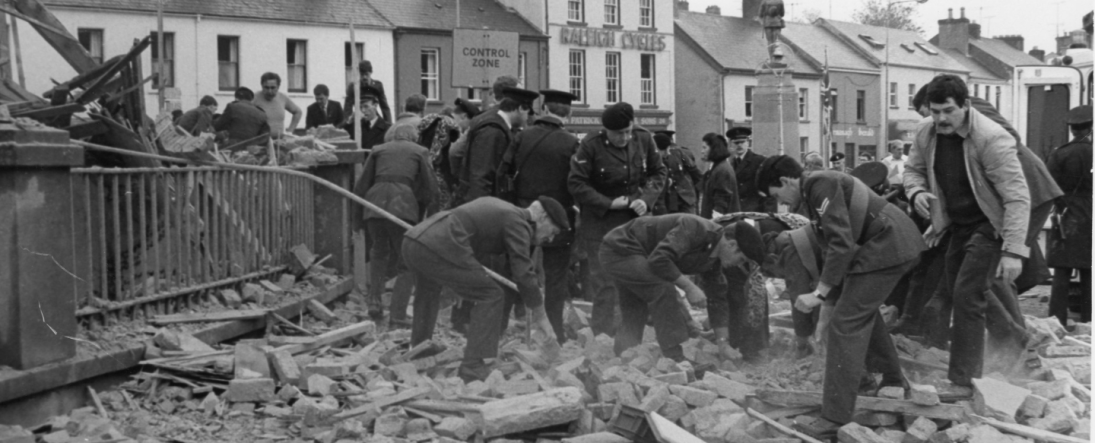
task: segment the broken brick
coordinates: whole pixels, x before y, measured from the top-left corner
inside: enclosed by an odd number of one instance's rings
[[[926,443],[930,441],[933,435],[937,432],[938,428],[935,422],[925,417],[917,417],[906,429],[904,437],[900,443]]]
[[[301,374],[300,368],[291,354],[285,350],[271,352],[268,355],[269,363],[278,379],[282,384],[289,385],[296,385],[300,382]]]
[[[377,418],[374,423],[374,434],[386,436],[398,436],[402,434],[406,423],[406,419],[396,414],[386,414]]]
[[[990,378],[972,379],[974,390],[972,409],[979,414],[1007,422],[1014,422],[1014,418],[1019,408],[1023,403],[1027,396],[1031,394],[1030,390],[1018,387],[1011,384]]]
[[[264,402],[274,399],[275,384],[273,379],[267,378],[255,378],[251,379],[234,379],[229,382],[228,390],[225,397],[230,401],[235,402]]]
[[[645,412],[655,412],[662,408],[667,402],[671,394],[667,386],[663,385],[651,388],[638,407]]]
[[[900,400],[904,400],[905,394],[905,389],[899,386],[885,386],[878,390],[877,396],[881,398],[895,399]]]
[[[1066,379],[1061,379],[1048,382],[1037,382],[1031,383],[1027,386],[1033,394],[1043,397],[1050,401],[1059,399],[1071,393],[1071,381]]]
[[[336,382],[328,377],[318,374],[312,374],[307,381],[307,386],[309,395],[325,396],[330,394]]]
[[[681,398],[674,395],[668,395],[664,404],[657,412],[667,419],[674,422],[689,413],[689,409],[686,403]]]
[[[969,426],[964,423],[963,423],[952,426],[944,431],[939,431],[934,434],[931,439],[931,443],[958,443],[966,441],[968,439],[970,430]]]
[[[1046,406],[1050,402],[1046,398],[1036,394],[1029,394],[1020,407],[1019,412],[1020,415],[1027,417],[1039,418],[1043,416]]]
[[[851,422],[841,427],[838,431],[837,438],[840,443],[889,443],[888,441],[870,429],[854,422]]]
[[[688,404],[695,407],[704,407],[709,405],[717,399],[717,394],[712,392],[686,386],[674,385],[670,385],[670,391],[674,395],[678,396]]]
[[[310,313],[318,319],[329,325],[330,325],[338,321],[337,316],[328,308],[317,300],[312,299],[307,303],[307,307]]]
[[[753,387],[727,378],[710,371],[704,374],[703,382],[711,389],[718,393],[719,396],[737,401],[744,401],[746,396],[753,394],[756,390]]]
[[[443,418],[441,422],[432,429],[440,436],[455,438],[453,439],[464,441],[468,440],[478,429],[476,425],[473,421],[460,417],[450,416]]]
[[[934,385],[910,384],[910,399],[913,403],[924,406],[932,406],[940,404],[940,400],[938,392]]]

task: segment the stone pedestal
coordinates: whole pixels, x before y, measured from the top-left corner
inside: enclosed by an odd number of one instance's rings
[[[801,159],[799,132],[798,103],[798,92],[793,82],[791,69],[774,70],[765,68],[757,71],[758,85],[753,94],[752,143],[753,150],[761,155],[768,156],[780,154],[781,132],[783,153],[797,160]]]
[[[331,253],[332,257],[325,262],[324,266],[331,267],[344,275],[353,273],[352,215],[357,204],[332,190],[319,184],[314,184],[314,215],[315,248],[313,252],[319,259]],[[355,180],[355,166],[366,161],[367,151],[334,151],[339,158],[339,164],[316,166],[313,171],[316,176],[331,182],[347,190],[352,190]]]
[[[85,279],[77,276],[77,259],[86,255],[85,242],[74,238],[79,231],[74,223],[73,203],[69,167],[84,165],[83,149],[69,143],[68,132],[44,127],[22,128],[0,121],[0,363],[20,370],[74,357],[76,341],[69,338],[77,335],[76,296],[83,293]]]

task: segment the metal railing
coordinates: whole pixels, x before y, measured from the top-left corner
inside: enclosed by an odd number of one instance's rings
[[[313,184],[305,178],[264,172],[227,170],[213,167],[175,167],[167,168],[75,168],[71,175],[74,238],[84,242],[75,272],[85,281],[76,292],[77,318],[85,328],[114,320],[175,312],[194,303],[211,290],[274,275],[286,269],[282,264],[289,248],[301,243],[314,250],[313,205]]]

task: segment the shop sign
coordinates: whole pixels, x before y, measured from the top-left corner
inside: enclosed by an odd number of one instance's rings
[[[866,137],[875,137],[875,132],[873,128],[856,128],[853,132],[853,128],[847,128],[845,129],[834,129],[832,132],[834,136],[845,137],[857,136]]]
[[[670,122],[668,117],[650,116],[636,116],[634,122],[639,125],[644,127],[651,126],[667,126]],[[600,127],[602,124],[600,116],[572,116],[568,120],[568,125],[572,125],[593,126]]]
[[[452,87],[490,87],[495,78],[504,75],[516,75],[518,70],[518,34],[513,32],[456,29],[453,35]]]
[[[582,28],[560,27],[560,40],[562,44],[567,45],[630,49],[645,51],[663,51],[666,47],[665,36],[651,33],[607,30],[594,28]]]

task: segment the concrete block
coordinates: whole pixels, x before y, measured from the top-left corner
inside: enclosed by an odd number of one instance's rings
[[[887,440],[870,429],[853,422],[843,426],[838,430],[837,439],[840,443],[889,443]]]
[[[313,299],[307,303],[307,307],[310,313],[318,319],[329,325],[335,323],[338,319],[336,315],[328,308],[317,300]]]
[[[964,442],[969,438],[970,427],[964,423],[955,425],[943,431],[939,431],[934,434],[931,439],[931,443],[959,443]]]
[[[646,412],[656,412],[662,408],[666,403],[671,395],[667,385],[660,385],[650,389],[640,403],[639,408]]]
[[[278,379],[282,384],[289,385],[297,385],[300,381],[301,375],[301,371],[294,358],[288,351],[283,350],[281,351],[275,351],[268,354],[268,361]]]
[[[681,398],[674,395],[670,395],[666,399],[665,403],[657,412],[661,415],[669,420],[674,422],[689,413],[689,409],[686,403]]]
[[[878,397],[883,398],[896,399],[900,400],[904,400],[905,394],[904,388],[897,386],[887,386],[881,388],[878,392]]]
[[[933,435],[937,432],[938,428],[935,422],[925,417],[917,417],[906,429],[904,437],[900,443],[926,443],[930,441]]]
[[[287,290],[292,289],[296,282],[296,277],[291,274],[283,274],[279,277],[278,286],[283,290]]]
[[[1050,401],[1046,398],[1036,394],[1032,394],[1027,396],[1019,410],[1019,414],[1026,417],[1039,418],[1043,416],[1046,406]]]
[[[304,424],[308,426],[314,426],[319,424],[328,418],[336,414],[339,410],[339,404],[337,399],[328,395],[317,402],[312,402],[313,407],[306,408],[303,415]],[[294,404],[294,414],[296,410],[296,404]]]
[[[458,440],[465,441],[469,439],[478,429],[477,425],[472,421],[461,417],[447,416],[437,425],[432,429],[439,435],[452,438]]]
[[[266,340],[262,339],[257,340],[245,339],[237,342],[234,348],[234,378],[270,378],[271,372],[265,350],[264,349],[267,345]]]
[[[35,443],[35,436],[32,432],[17,425],[6,425],[0,424],[0,443]]]
[[[653,379],[657,381],[672,385],[686,385],[688,382],[688,378],[687,373],[683,372],[672,372],[654,376]]]
[[[688,405],[696,407],[704,407],[710,405],[718,396],[713,392],[707,391],[686,386],[674,385],[670,385],[670,392],[685,401]]]
[[[744,401],[746,396],[755,393],[755,388],[751,386],[732,380],[717,374],[712,371],[709,371],[704,374],[703,380],[708,387],[718,393],[719,396],[737,401]]]
[[[916,404],[926,406],[932,406],[940,404],[938,392],[934,385],[910,384],[910,400]]]
[[[1033,394],[1043,397],[1050,401],[1057,400],[1071,393],[1071,381],[1066,379],[1058,379],[1058,380],[1046,382],[1037,382],[1031,383],[1027,386]]]
[[[239,308],[242,304],[242,299],[237,291],[230,289],[224,289],[220,291],[220,299],[223,304],[229,308],[234,309]]]
[[[973,410],[979,414],[1008,422],[1014,422],[1016,413],[1031,391],[1005,382],[989,378],[972,379],[974,389],[973,404]]]
[[[253,302],[261,305],[265,300],[265,289],[259,284],[251,283],[247,283],[243,285],[241,297],[244,302]]]
[[[265,402],[274,399],[275,381],[270,378],[255,378],[253,379],[234,379],[230,381],[226,397],[229,401],[236,402]]]
[[[393,437],[402,435],[405,426],[407,421],[405,418],[395,414],[385,414],[377,418],[374,423],[374,434]]]
[[[906,432],[897,430],[889,429],[883,429],[885,430],[880,430],[879,435],[884,439],[891,443],[903,443],[905,438]]]
[[[598,388],[599,398],[601,402],[617,402],[621,404],[632,406],[638,406],[640,403],[638,396],[633,385],[626,382],[614,382],[612,383],[602,383]]]
[[[294,385],[284,385],[277,393],[277,398],[287,403],[301,396],[300,390]]]
[[[328,377],[318,374],[312,374],[307,381],[307,388],[309,395],[321,396],[325,396],[330,394],[336,382]]]
[[[898,415],[893,413],[879,412],[863,410],[858,410],[853,416],[853,421],[861,425],[873,428],[888,426],[892,426],[896,424],[898,420]]]

